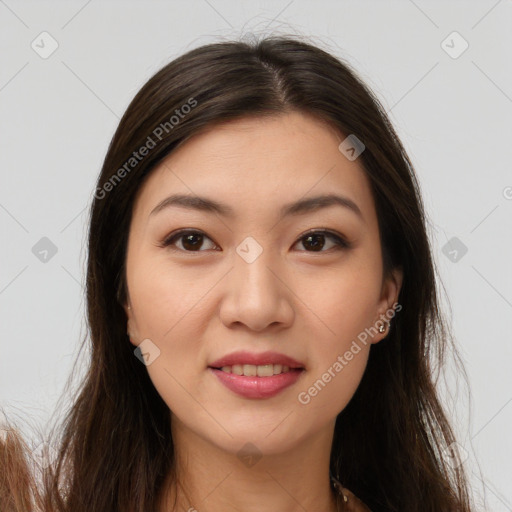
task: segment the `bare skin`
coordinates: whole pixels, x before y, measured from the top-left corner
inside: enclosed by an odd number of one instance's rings
[[[311,116],[294,113],[263,119],[248,118],[219,125],[193,137],[160,164],[141,187],[134,208],[127,251],[128,331],[135,347],[148,338],[161,352],[147,368],[151,380],[171,411],[172,434],[176,449],[180,488],[169,485],[163,495],[161,512],[170,512],[177,493],[177,510],[205,512],[270,512],[337,511],[329,481],[329,458],[336,417],[353,397],[365,370],[371,344],[380,342],[388,332],[372,335],[319,392],[305,404],[304,395],[352,346],[360,333],[376,324],[396,304],[403,278],[400,271],[384,281],[377,216],[368,181],[357,159],[351,162],[337,149],[344,137]],[[257,399],[239,396],[224,386],[207,366],[215,360],[238,349],[258,353],[272,349],[301,361],[306,368],[297,382],[271,398]],[[348,197],[359,207],[361,217],[348,208],[337,205],[279,219],[279,210],[286,204],[325,193]],[[233,217],[172,206],[151,215],[151,211],[165,198],[176,193],[209,198],[233,208]],[[263,249],[256,259],[249,263],[235,250],[249,236]],[[309,242],[306,233],[325,228],[351,243],[349,248],[338,247],[328,234]],[[158,245],[172,233],[182,228],[200,232],[190,244],[185,233],[166,248]],[[253,464],[236,454],[250,442],[261,457]]]

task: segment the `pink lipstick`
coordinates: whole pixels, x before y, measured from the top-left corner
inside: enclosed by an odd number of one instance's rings
[[[270,351],[262,353],[235,352],[216,360],[210,364],[208,369],[229,389],[235,393],[246,398],[266,398],[274,396],[295,383],[305,370],[303,363],[283,354]]]

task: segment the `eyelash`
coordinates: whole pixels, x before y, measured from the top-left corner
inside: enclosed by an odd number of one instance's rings
[[[329,252],[333,249],[337,251],[351,248],[351,244],[339,235],[329,230],[323,229],[317,229],[306,232],[293,244],[295,245],[308,236],[317,234],[324,235],[328,238],[330,238],[335,242],[336,247],[327,250],[315,251],[309,251],[305,250],[299,252],[322,253]],[[183,229],[173,233],[164,239],[158,246],[162,248],[171,248],[169,249],[189,253],[197,253],[206,252],[201,250],[195,251],[189,251],[177,248],[172,246],[176,240],[177,240],[188,234],[197,234],[202,235],[211,240],[206,234],[199,230],[187,229]]]

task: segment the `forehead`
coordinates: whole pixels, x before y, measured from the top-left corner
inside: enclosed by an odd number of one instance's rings
[[[139,193],[136,204],[137,214],[148,217],[152,209],[170,194],[178,193],[210,197],[230,206],[242,215],[253,215],[257,212],[263,214],[304,197],[335,193],[348,197],[358,205],[368,222],[375,214],[369,181],[361,164],[356,160],[350,162],[338,148],[346,135],[314,117],[303,113],[293,112],[270,117],[249,117],[214,125],[195,135],[175,150],[151,172]]]

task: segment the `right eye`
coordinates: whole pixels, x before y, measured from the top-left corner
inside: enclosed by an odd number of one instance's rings
[[[160,247],[169,247],[173,250],[179,250],[187,252],[204,252],[196,250],[202,246],[204,239],[211,240],[210,238],[206,236],[203,232],[195,230],[180,230],[180,231],[173,233],[165,239],[160,245]],[[174,243],[178,240],[181,240],[181,247],[176,247]]]

